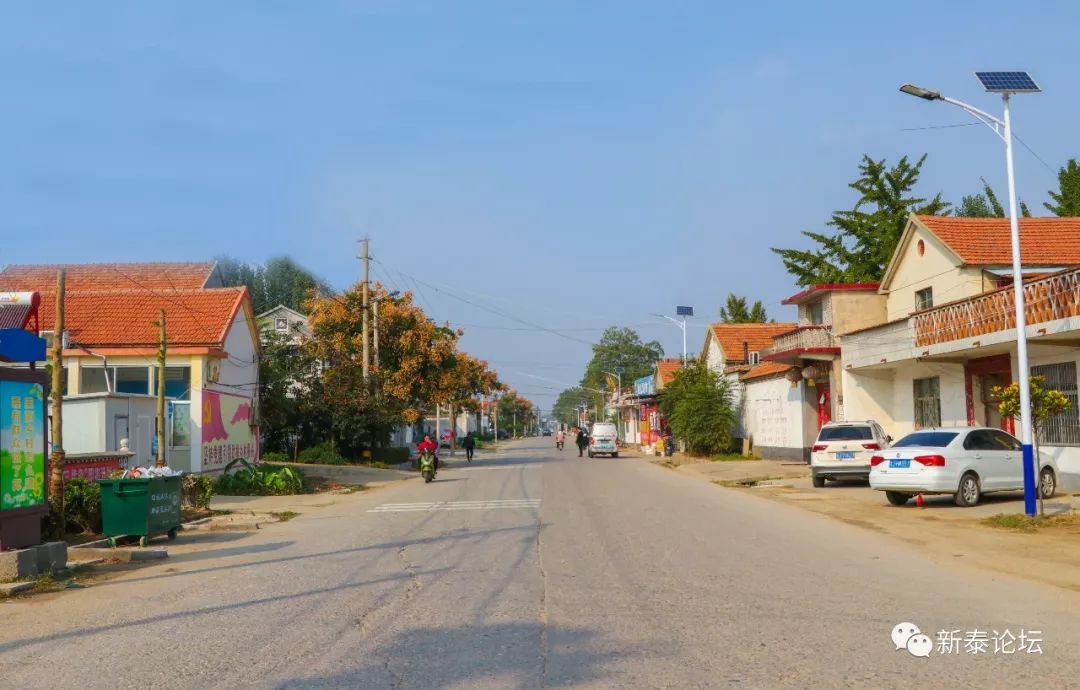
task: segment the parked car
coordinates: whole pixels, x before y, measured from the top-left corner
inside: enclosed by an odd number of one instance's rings
[[[596,422],[592,426],[589,436],[588,457],[591,458],[598,454],[607,454],[614,458],[619,457],[617,428],[614,423],[600,422]]]
[[[871,461],[870,483],[872,488],[886,492],[887,501],[894,505],[905,505],[915,494],[953,494],[957,505],[965,507],[976,505],[984,493],[1023,490],[1022,443],[1013,436],[999,429],[982,427],[957,427],[917,431],[899,440],[888,450],[874,455]],[[1052,458],[1040,453],[1041,467],[1038,489],[1044,498],[1054,497],[1057,485],[1057,468]]]
[[[888,447],[890,439],[876,421],[836,422],[827,423],[821,427],[817,439],[811,448],[810,461],[813,486],[820,488],[825,486],[826,480],[849,479],[868,479],[871,467],[871,457],[877,452]]]
[[[544,428],[542,431],[542,436],[547,437],[552,435],[552,432],[550,428]]]

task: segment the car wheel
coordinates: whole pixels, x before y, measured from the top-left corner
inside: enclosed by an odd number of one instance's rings
[[[907,504],[911,498],[910,494],[893,491],[886,491],[886,497],[889,503],[895,506],[902,506]]]
[[[812,478],[812,483],[815,488],[821,488],[825,487],[826,481],[825,477],[814,475]]]
[[[958,506],[965,507],[971,507],[978,504],[981,494],[978,476],[972,472],[964,474],[961,479],[955,497],[955,501]]]
[[[619,457],[619,453],[617,452],[615,453],[613,453],[611,457],[613,458],[617,458]]]
[[[1056,476],[1052,468],[1047,467],[1042,470],[1040,474],[1039,490],[1042,498],[1046,499],[1053,498],[1056,493]]]

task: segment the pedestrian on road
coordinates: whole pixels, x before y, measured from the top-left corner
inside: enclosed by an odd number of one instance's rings
[[[475,446],[475,442],[474,438],[471,434],[467,434],[462,441],[462,446],[466,452],[466,458],[468,462],[472,462]]]
[[[588,444],[588,436],[585,430],[583,429],[579,429],[576,438],[576,444],[579,450],[579,457],[583,457],[584,450]]]

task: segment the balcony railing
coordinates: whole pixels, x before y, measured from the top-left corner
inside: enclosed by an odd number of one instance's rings
[[[916,346],[926,346],[979,336],[1014,328],[1016,324],[1014,292],[1012,286],[914,314],[911,319]],[[1028,282],[1024,285],[1025,311],[1027,325],[1080,316],[1080,270],[1071,270]]]
[[[780,335],[773,338],[774,345],[761,353],[763,357],[770,355],[797,350],[806,350],[829,349],[838,347],[834,338],[831,327],[823,325],[808,325]]]

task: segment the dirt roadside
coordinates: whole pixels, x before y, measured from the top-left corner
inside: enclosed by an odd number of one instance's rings
[[[1023,513],[1023,502],[1015,495],[987,496],[979,506],[967,509],[955,507],[950,497],[927,497],[922,508],[912,503],[901,507],[888,505],[882,493],[871,490],[865,483],[830,483],[823,489],[814,489],[809,480],[809,469],[805,464],[762,461],[684,463],[671,470],[702,480],[718,483],[718,489],[744,491],[771,500],[780,501],[903,541],[918,548],[939,562],[978,568],[1033,580],[1074,591],[1080,590],[1080,520],[1069,520],[1064,524],[1031,532],[1006,530],[985,525],[982,520],[995,515]],[[1075,515],[1074,506],[1080,506],[1080,498],[1061,494],[1046,503],[1046,514]]]

